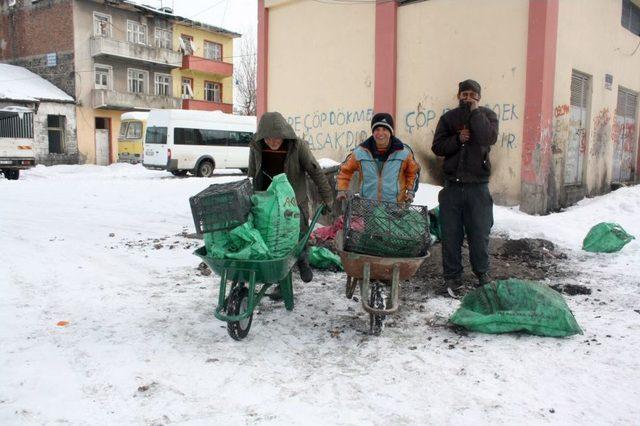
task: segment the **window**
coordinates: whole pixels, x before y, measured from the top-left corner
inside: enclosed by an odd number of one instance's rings
[[[108,66],[96,64],[94,65],[95,81],[95,89],[110,89],[111,85],[111,75],[112,67]]]
[[[93,12],[94,36],[101,37],[111,37],[111,16],[103,14],[97,12]]]
[[[0,137],[9,138],[33,138],[33,113],[24,113],[22,114],[17,114],[6,117],[0,118]]]
[[[588,108],[590,100],[590,89],[591,91],[590,77],[581,73],[574,71],[571,78],[569,137],[566,147],[565,154],[564,185],[582,185],[584,162],[584,156],[587,151],[588,139]]]
[[[210,82],[205,82],[205,100],[210,102],[214,102],[221,103],[221,96],[222,88],[220,83]]]
[[[227,142],[230,132],[221,130],[202,129],[184,128],[174,128],[174,144],[179,145],[197,145],[220,146],[227,146]]]
[[[171,84],[171,75],[166,74],[155,73],[155,94],[161,96],[170,96],[171,92],[170,90]]]
[[[120,129],[119,138],[121,139],[125,139],[127,128],[130,122],[121,122]]]
[[[254,137],[253,133],[247,132],[230,132],[228,140],[229,146],[242,146],[247,147]]]
[[[127,20],[127,41],[131,43],[140,44],[146,45],[147,35],[147,26],[134,21]]]
[[[162,127],[150,126],[152,127],[147,127],[145,141],[146,144],[167,144],[167,127]]]
[[[142,123],[140,122],[129,122],[127,127],[126,138],[127,139],[140,139],[142,135]]]
[[[49,149],[49,154],[64,154],[65,136],[65,116],[57,115],[47,115],[47,125]]]
[[[193,79],[185,77],[182,78],[182,83],[181,94],[183,98],[192,98],[193,96],[193,89],[192,91],[193,83]]]
[[[619,87],[613,134],[614,138],[612,173],[612,180],[615,182],[627,182],[633,180],[634,172],[634,163],[636,147],[636,122],[638,95],[635,93]]]
[[[142,70],[132,69],[127,69],[128,91],[132,93],[145,93],[146,80],[147,76],[147,72]]]
[[[180,39],[180,46],[182,50],[185,55],[193,55],[195,51],[195,47],[193,41],[193,37],[189,35],[181,34]]]
[[[222,61],[222,44],[206,41],[204,41],[204,56],[205,58],[217,61]]]
[[[636,35],[640,35],[640,8],[634,4],[631,0],[622,0],[622,11],[621,22],[622,26],[630,31]]]
[[[172,49],[172,38],[173,36],[171,31],[163,29],[157,28],[155,30],[155,43],[156,47],[166,49]]]

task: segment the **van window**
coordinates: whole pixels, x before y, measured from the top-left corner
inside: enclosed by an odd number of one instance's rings
[[[221,130],[205,129],[179,128],[174,128],[174,144],[179,145],[195,145],[218,146],[227,146],[227,141],[231,132]]]
[[[119,138],[124,139],[126,135],[128,124],[129,126],[129,122],[121,122],[120,129]]]
[[[128,126],[127,132],[126,135],[126,139],[140,139],[142,135],[142,123],[140,122],[130,122]]]
[[[247,147],[253,138],[253,133],[247,132],[229,132],[229,146],[240,146]]]
[[[150,144],[167,144],[167,127],[160,127],[152,126],[147,128],[145,143]]]

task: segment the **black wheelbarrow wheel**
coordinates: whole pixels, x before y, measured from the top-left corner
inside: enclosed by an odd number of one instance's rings
[[[232,316],[240,315],[246,312],[249,307],[249,291],[243,282],[238,283],[234,283],[233,288],[228,298],[226,311],[227,315]],[[253,313],[250,316],[242,320],[236,321],[229,321],[227,324],[227,330],[229,335],[235,340],[243,340],[248,334],[252,323]]]
[[[383,283],[376,281],[372,283],[370,291],[370,306],[375,309],[386,309],[386,301]],[[384,325],[385,315],[379,315],[370,313],[370,333],[377,336],[381,334]]]

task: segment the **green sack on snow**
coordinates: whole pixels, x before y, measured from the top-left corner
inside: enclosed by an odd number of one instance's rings
[[[561,295],[546,285],[541,283],[516,279],[509,279],[501,281],[495,281],[469,293],[463,298],[461,305],[448,321],[473,331],[493,334],[522,331],[536,335],[555,337],[561,337],[583,333],[569,308]]]
[[[597,252],[612,253],[620,250],[635,237],[627,233],[619,224],[603,222],[592,227],[583,241],[582,249],[589,252]]]
[[[343,269],[342,263],[340,257],[328,249],[324,247],[313,246],[309,248],[309,263],[313,266],[319,269],[336,269],[342,271]]]
[[[229,231],[217,231],[204,234],[204,241],[208,256],[213,258],[220,259],[226,258],[230,259],[255,260],[263,260],[269,258],[269,251],[260,233],[253,226],[251,222],[251,215],[249,215],[249,221]]]
[[[287,179],[286,174],[279,174],[273,178],[272,182],[267,191],[257,192],[251,197],[253,206],[251,211],[253,216],[253,225],[261,234],[265,243],[269,250],[271,259],[285,257],[298,244],[300,228],[300,213],[294,191]]]
[[[371,218],[367,222],[360,241],[363,251],[374,255],[398,257],[417,257],[422,255],[424,242],[420,238],[428,230],[428,220],[416,210],[400,209],[396,212],[387,212],[383,207],[376,207]]]

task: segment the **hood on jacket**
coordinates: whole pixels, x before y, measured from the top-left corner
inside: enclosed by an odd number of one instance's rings
[[[261,118],[256,132],[254,137],[254,141],[258,142],[267,138],[279,138],[287,140],[294,140],[298,138],[293,129],[287,122],[285,118],[278,112],[265,112]]]

